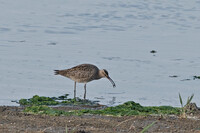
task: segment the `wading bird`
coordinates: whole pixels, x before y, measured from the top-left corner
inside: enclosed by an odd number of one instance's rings
[[[103,78],[107,78],[112,84],[114,88],[116,86],[114,82],[109,76],[108,71],[104,69],[100,70],[95,65],[89,64],[82,64],[77,66],[76,66],[69,69],[61,70],[53,70],[55,71],[55,75],[61,75],[71,79],[71,80],[75,81],[74,84],[74,98],[76,98],[76,82],[80,83],[84,83],[85,84],[84,87],[84,100],[86,97],[86,84],[91,81],[96,80]]]

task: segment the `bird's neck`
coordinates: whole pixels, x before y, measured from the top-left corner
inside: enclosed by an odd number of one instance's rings
[[[96,79],[100,79],[104,77],[105,77],[102,71],[103,70],[99,70],[98,75],[96,78]]]

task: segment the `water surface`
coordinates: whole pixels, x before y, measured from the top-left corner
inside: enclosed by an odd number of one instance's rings
[[[91,63],[96,65],[101,69],[107,69],[111,77],[115,82],[117,87],[113,88],[109,81],[105,79],[91,82],[87,84],[87,98],[93,100],[98,100],[102,103],[108,105],[115,105],[132,100],[143,105],[165,105],[180,106],[178,96],[180,92],[185,101],[193,92],[195,94],[193,101],[199,103],[200,99],[200,80],[193,80],[193,76],[200,75],[200,56],[199,52],[200,46],[200,2],[196,0],[189,1],[185,0],[162,1],[146,0],[125,1],[121,0],[117,1],[109,0],[79,0],[75,1],[71,0],[61,0],[57,1],[51,0],[20,0],[16,1],[8,0],[4,1],[0,0],[0,74],[0,105],[18,105],[10,101],[22,98],[29,98],[36,94],[42,96],[59,96],[68,93],[73,98],[73,87],[74,83],[69,79],[59,76],[54,76],[53,69],[66,69],[82,63]],[[77,96],[83,97],[83,84],[78,84],[77,87],[78,92]],[[151,50],[156,50],[158,53],[150,53]]]

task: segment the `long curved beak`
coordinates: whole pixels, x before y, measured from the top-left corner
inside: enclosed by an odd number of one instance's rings
[[[116,88],[116,86],[113,80],[108,76],[107,77],[112,84],[114,89],[115,86]]]

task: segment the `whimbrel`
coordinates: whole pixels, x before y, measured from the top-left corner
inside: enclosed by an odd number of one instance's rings
[[[71,80],[75,81],[74,84],[74,98],[76,98],[76,82],[83,83],[85,84],[84,87],[84,100],[86,97],[86,84],[89,82],[93,80],[97,80],[103,78],[107,78],[112,84],[114,88],[116,86],[114,82],[109,76],[108,71],[104,69],[100,70],[95,65],[89,64],[82,64],[77,66],[76,66],[69,69],[61,70],[55,70],[55,75],[61,75],[71,79]]]

